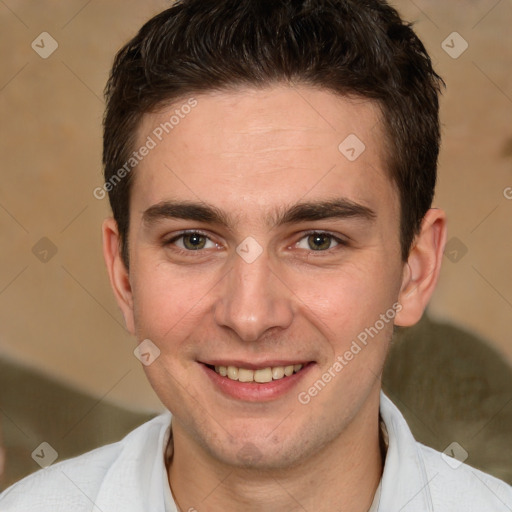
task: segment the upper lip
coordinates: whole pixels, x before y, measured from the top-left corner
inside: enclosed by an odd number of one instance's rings
[[[305,365],[313,361],[295,360],[291,361],[281,360],[268,360],[256,362],[250,362],[239,360],[214,359],[214,360],[198,361],[206,365],[215,366],[231,366],[248,369],[256,370],[270,367],[289,366],[300,364]]]

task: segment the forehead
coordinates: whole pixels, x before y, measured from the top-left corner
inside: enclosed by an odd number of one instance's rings
[[[361,203],[375,202],[379,195],[391,199],[394,188],[388,177],[384,159],[385,149],[380,110],[376,103],[366,99],[342,97],[328,91],[307,87],[274,86],[261,89],[242,88],[235,90],[206,93],[180,99],[158,113],[145,115],[138,131],[138,148],[151,140],[152,148],[135,169],[132,196],[134,205],[139,211],[164,200],[181,198],[217,204],[222,208],[243,215],[276,208],[305,199],[325,198],[343,195]]]

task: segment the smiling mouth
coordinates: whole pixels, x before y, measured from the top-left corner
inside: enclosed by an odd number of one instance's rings
[[[206,364],[206,366],[217,373],[219,375],[228,379],[245,383],[268,383],[273,381],[285,379],[290,376],[301,371],[307,365],[299,364],[281,366],[267,367],[255,370],[232,366],[215,366]]]

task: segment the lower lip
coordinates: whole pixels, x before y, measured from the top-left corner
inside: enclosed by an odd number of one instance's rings
[[[216,388],[229,397],[250,402],[264,402],[274,400],[281,397],[290,391],[304,378],[314,364],[315,363],[308,363],[298,372],[286,377],[266,383],[261,383],[251,382],[247,383],[233,380],[221,376],[204,364],[200,363],[207,375],[211,380]]]

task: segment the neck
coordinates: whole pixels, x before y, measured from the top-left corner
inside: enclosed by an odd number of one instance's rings
[[[175,500],[182,512],[207,510],[211,512],[233,512],[242,509],[248,512],[265,512],[314,510],[318,512],[367,512],[371,505],[382,474],[383,464],[379,441],[378,395],[376,400],[369,400],[350,424],[332,441],[307,460],[294,466],[279,470],[243,469],[223,464],[199,447],[173,419],[173,433],[174,453],[168,469],[169,479]]]

